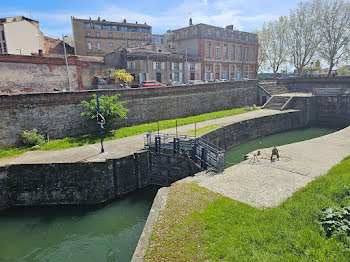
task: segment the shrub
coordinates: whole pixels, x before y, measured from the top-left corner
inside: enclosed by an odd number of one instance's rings
[[[22,138],[23,144],[27,147],[31,147],[37,145],[43,144],[45,142],[44,137],[43,135],[38,134],[38,130],[34,128],[33,130],[29,131],[27,130],[22,133]]]
[[[350,236],[350,206],[345,206],[347,207],[330,207],[324,208],[322,213],[320,219],[321,224],[325,232],[327,237],[331,237],[333,234],[338,233],[344,233],[348,236]]]
[[[126,113],[128,110],[122,105],[126,103],[122,101],[118,101],[119,95],[109,96],[104,96],[102,95],[99,99],[100,111],[101,115],[105,118],[105,126],[104,126],[106,130],[111,130],[114,124],[118,118],[127,119]],[[86,116],[91,119],[96,119],[97,114],[98,112],[97,107],[96,94],[94,94],[92,99],[88,102],[86,101],[82,101],[83,106],[89,109],[89,111],[81,113],[81,116]]]

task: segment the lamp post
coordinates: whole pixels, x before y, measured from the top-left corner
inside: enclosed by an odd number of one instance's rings
[[[64,51],[65,60],[67,75],[68,83],[69,91],[71,91],[71,85],[69,75],[69,71],[67,59],[66,49],[65,44],[64,37],[68,37],[67,36],[63,36],[63,33],[62,35],[62,39]]]

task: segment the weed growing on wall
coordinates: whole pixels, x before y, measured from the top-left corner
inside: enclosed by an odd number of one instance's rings
[[[37,129],[34,129],[29,131],[27,130],[22,133],[22,139],[24,146],[29,147],[30,147],[43,144],[44,142],[45,144],[44,136],[40,134],[39,134]]]
[[[127,119],[126,112],[127,114],[128,109],[124,107],[125,102],[119,100],[119,94],[112,96],[104,96],[99,97],[100,112],[105,119],[106,122],[104,126],[106,130],[110,131],[118,118]],[[96,119],[97,114],[98,112],[97,107],[96,94],[94,94],[92,99],[88,102],[89,101],[82,101],[81,104],[89,110],[86,112],[82,112],[80,116],[85,116],[91,119]]]

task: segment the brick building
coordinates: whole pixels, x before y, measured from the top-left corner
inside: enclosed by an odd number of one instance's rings
[[[173,46],[180,52],[184,53],[187,51],[188,55],[199,56],[201,60],[201,76],[202,80],[225,79],[229,80],[240,79],[254,79],[257,77],[258,57],[258,37],[256,34],[234,30],[232,24],[224,28],[203,24],[193,25],[191,18],[188,27],[171,31],[171,35],[167,41],[163,41],[165,46]]]
[[[62,42],[62,40],[58,38],[56,39],[57,38],[53,38],[46,36],[44,36],[44,52],[45,54],[50,53],[50,50],[55,48],[56,46]]]
[[[200,58],[195,56],[187,56],[187,62],[185,55],[177,53],[168,48],[156,43],[144,46],[124,49],[107,54],[104,59],[106,66],[117,68],[124,68],[134,76],[135,82],[140,83],[146,80],[156,80],[162,83],[168,83],[170,80],[181,83],[191,80],[201,80],[201,69]]]
[[[71,17],[75,54],[85,56],[102,56],[121,47],[133,47],[145,44],[151,40],[152,30],[151,26],[147,25],[146,23],[142,24],[134,23],[127,23],[126,18],[121,22],[112,22],[99,19],[95,20],[87,19],[79,19]]]

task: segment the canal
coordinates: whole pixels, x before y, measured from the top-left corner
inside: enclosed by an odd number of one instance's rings
[[[226,152],[226,166],[228,167],[234,165],[243,161],[245,155],[255,150],[288,144],[307,140],[326,135],[331,133],[337,131],[337,129],[331,128],[310,127],[308,128],[298,129],[275,134],[261,137],[243,143],[228,149]]]
[[[158,187],[147,187],[108,204],[99,207],[77,206],[31,207],[24,208],[20,207],[13,208],[0,212],[0,262],[15,261],[39,261],[52,262],[56,261],[73,262],[90,262],[130,261],[142,231]]]
[[[103,262],[120,261],[130,261],[142,231],[158,187],[147,187],[108,204],[99,207],[79,206],[32,207],[19,207],[13,208],[0,212],[0,262],[14,261],[81,262],[99,261]],[[227,150],[227,165],[231,166],[244,160],[244,155],[257,149],[292,143],[306,140],[332,133],[335,129],[311,127],[312,128],[299,129],[258,138],[241,144]]]

